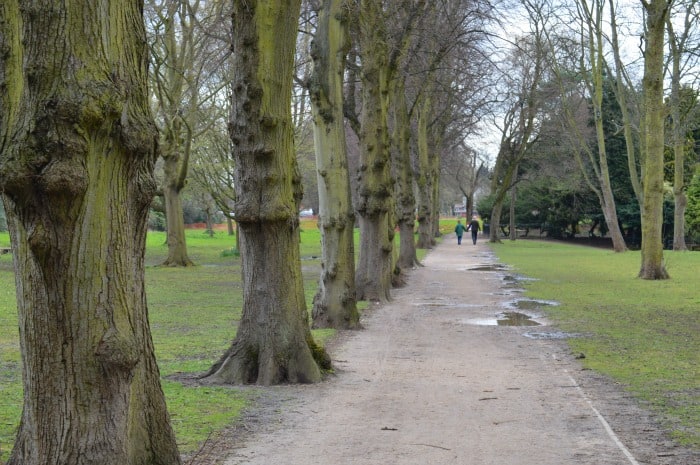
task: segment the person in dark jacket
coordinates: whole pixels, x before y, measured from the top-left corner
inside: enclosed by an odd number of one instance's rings
[[[461,245],[462,238],[463,234],[466,229],[466,228],[461,222],[459,219],[455,228],[455,232],[457,237],[457,241],[458,245]]]
[[[467,231],[471,231],[472,239],[474,245],[476,244],[477,240],[477,235],[481,228],[480,229],[480,224],[476,217],[477,216],[473,216],[467,228]]]

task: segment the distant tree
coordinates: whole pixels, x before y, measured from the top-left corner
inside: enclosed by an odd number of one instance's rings
[[[0,188],[8,217],[15,265],[25,403],[9,465],[73,464],[78,465],[176,465],[181,463],[162,391],[149,328],[144,283],[144,260],[147,214],[155,188],[153,173],[157,152],[157,131],[150,111],[147,89],[147,54],[142,1],[128,0],[101,4],[80,0],[44,3],[21,1],[3,2],[0,13]]]
[[[217,100],[223,99],[221,90],[227,85],[225,74],[218,71],[224,67],[229,54],[226,44],[226,35],[221,33],[225,19],[229,14],[224,2],[207,2],[203,0],[148,0],[149,38],[151,45],[151,78],[156,116],[162,135],[161,143],[162,171],[161,191],[166,212],[168,255],[162,265],[169,266],[189,266],[193,264],[187,252],[183,206],[183,198],[198,141],[216,120],[218,111]]]
[[[538,16],[533,16],[534,35],[523,42],[525,46],[513,51],[512,60],[512,73],[508,79],[510,96],[509,106],[504,115],[501,130],[501,138],[491,183],[491,194],[495,197],[490,215],[491,227],[489,233],[489,242],[499,242],[498,229],[506,196],[514,186],[517,179],[520,165],[529,154],[538,137],[538,122],[537,117],[541,110],[540,89],[545,74],[545,49],[542,44],[542,25]]]
[[[233,52],[232,109],[229,127],[236,166],[234,183],[236,191],[235,216],[239,227],[243,282],[243,302],[242,318],[232,345],[204,377],[214,382],[269,385],[284,383],[307,383],[321,381],[320,364],[327,369],[331,363],[324,351],[317,347],[311,335],[305,301],[299,252],[299,230],[298,209],[301,196],[300,181],[293,148],[293,132],[290,106],[295,44],[301,0],[233,0]]]
[[[669,13],[666,22],[670,52],[669,63],[671,83],[671,90],[668,102],[670,117],[670,143],[672,147],[674,172],[673,178],[674,214],[673,250],[687,250],[685,239],[685,211],[687,204],[686,190],[689,176],[686,170],[687,153],[692,149],[687,137],[693,119],[689,116],[698,111],[698,92],[687,86],[684,90],[681,80],[688,71],[698,64],[697,54],[700,49],[698,44],[693,42],[693,38],[697,36],[700,10],[697,0],[687,0],[679,2],[684,25],[679,30],[675,27],[673,15]]]

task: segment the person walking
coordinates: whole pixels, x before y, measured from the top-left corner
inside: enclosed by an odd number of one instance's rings
[[[459,219],[455,228],[455,232],[457,237],[457,241],[458,245],[461,245],[461,243],[464,231],[467,229],[461,222]]]
[[[477,240],[477,235],[481,228],[476,216],[473,216],[467,228],[467,231],[471,231],[472,240],[474,245],[476,244]]]

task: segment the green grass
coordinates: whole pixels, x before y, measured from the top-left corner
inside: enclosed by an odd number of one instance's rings
[[[505,242],[494,247],[502,261],[516,265],[518,272],[539,279],[525,284],[531,297],[559,301],[563,305],[548,308],[549,316],[564,330],[587,335],[571,340],[572,349],[586,354],[585,365],[613,377],[662,414],[679,442],[700,446],[700,380],[698,372],[700,347],[700,294],[696,291],[700,266],[700,254],[666,252],[667,266],[672,280],[652,282],[636,279],[641,257],[638,252],[618,254],[603,250],[532,241]],[[235,247],[235,239],[220,231],[212,238],[197,229],[187,232],[188,252],[197,266],[185,269],[156,267],[167,257],[164,233],[148,233],[146,256],[146,281],[151,328],[167,401],[181,451],[186,454],[196,451],[205,440],[236,420],[254,392],[225,387],[189,387],[173,380],[172,374],[204,372],[227,349],[234,336],[241,309],[240,257],[223,253]],[[8,458],[21,412],[22,390],[12,256],[0,254],[0,448],[0,461]],[[314,220],[302,222],[301,258],[308,309],[319,278],[320,235]],[[331,330],[316,330],[313,337],[322,344],[335,333]],[[444,234],[451,234],[456,220],[447,220],[440,225]],[[10,243],[6,233],[0,233],[0,246]],[[358,302],[359,309],[367,308],[367,302]],[[425,256],[425,251],[419,250],[419,260]]]
[[[172,380],[179,374],[202,374],[223,354],[234,338],[242,307],[240,257],[229,253],[235,246],[235,238],[219,231],[212,237],[200,230],[188,230],[186,234],[188,253],[196,266],[187,268],[158,267],[167,257],[166,233],[150,232],[147,237],[146,260],[146,284],[150,324],[164,391],[180,450],[184,455],[196,451],[204,441],[236,420],[255,391],[224,387],[191,387]],[[0,464],[9,457],[22,409],[22,385],[12,255],[0,255],[0,396]],[[320,234],[314,220],[302,221],[301,245],[300,249],[305,291],[309,313],[320,272]],[[334,334],[334,330],[313,330],[314,339],[322,346]],[[7,233],[0,233],[0,246],[9,246]],[[366,303],[360,302],[357,307],[366,308]]]
[[[585,353],[584,365],[607,375],[621,383],[637,397],[659,413],[674,437],[682,444],[700,448],[700,294],[698,290],[700,263],[700,253],[665,251],[664,255],[671,280],[649,281],[636,278],[641,262],[640,252],[614,253],[610,251],[548,242],[522,240],[495,245],[494,250],[503,262],[513,265],[517,272],[537,280],[524,283],[529,297],[558,301],[562,305],[546,308],[548,315],[562,330],[583,335],[569,340],[572,351]]]

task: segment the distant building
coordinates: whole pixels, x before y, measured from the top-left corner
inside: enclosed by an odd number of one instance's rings
[[[453,212],[455,216],[459,216],[464,217],[466,216],[466,205],[462,204],[454,204],[453,207]]]

